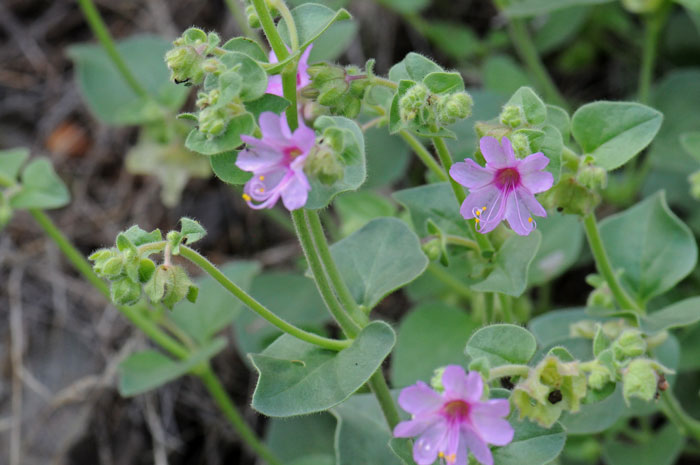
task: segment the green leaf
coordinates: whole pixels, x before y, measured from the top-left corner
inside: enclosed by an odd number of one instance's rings
[[[278,339],[261,354],[250,354],[251,359],[260,376],[253,396],[252,407],[263,414],[275,417],[307,414],[326,410],[342,402],[363,385],[381,364],[384,359],[390,352],[395,342],[395,335],[390,326],[383,322],[375,321],[365,327],[349,347],[337,353],[329,351],[299,340],[289,335],[284,335]]]
[[[525,70],[511,57],[507,55],[492,55],[487,58],[483,66],[483,74],[484,88],[498,93],[508,97],[524,86],[530,85],[532,81]]]
[[[366,178],[366,167],[364,137],[357,123],[347,118],[339,116],[321,116],[314,123],[316,130],[322,133],[327,128],[336,127],[346,131],[346,146],[344,152],[344,158],[349,159],[345,167],[343,178],[330,186],[322,184],[318,179],[310,179],[311,188],[305,208],[310,209],[319,209],[327,206],[334,197],[340,193],[358,189]]]
[[[476,34],[469,26],[458,22],[431,20],[430,22],[420,23],[415,23],[424,36],[443,52],[453,58],[460,61],[475,57],[484,51],[485,47]]]
[[[252,113],[256,121],[258,121],[261,113],[269,111],[279,115],[289,106],[290,102],[284,98],[273,94],[265,94],[261,97],[252,101],[246,102],[246,110]]]
[[[309,55],[309,63],[315,63],[323,61],[334,61],[338,59],[357,38],[358,24],[355,20],[345,20],[345,21],[334,23],[314,42],[313,48]]]
[[[560,107],[550,104],[546,105],[547,111],[547,117],[545,123],[558,129],[564,144],[568,143],[571,135],[571,119],[567,111]]]
[[[192,129],[188,135],[184,145],[189,149],[200,154],[210,156],[232,151],[243,144],[239,136],[245,134],[251,134],[255,128],[255,122],[251,114],[247,113],[233,118],[228,125],[224,133],[219,136],[212,138],[196,129]]]
[[[680,139],[681,144],[685,151],[699,161],[700,161],[700,132],[689,132],[681,134]]]
[[[182,301],[175,306],[169,317],[178,327],[192,337],[197,343],[203,344],[231,323],[240,315],[242,304],[210,276],[195,281],[200,288],[199,302],[195,305],[187,301]],[[249,290],[254,277],[261,269],[256,262],[244,261],[237,261],[225,265],[220,268],[223,274],[245,291]]]
[[[371,220],[381,217],[390,217],[396,215],[396,206],[387,198],[377,193],[370,191],[360,191],[356,192],[351,192],[337,198],[334,204],[335,210],[341,221],[340,233],[344,237],[348,236],[362,227]]]
[[[662,113],[650,107],[632,102],[608,102],[602,101],[587,104],[579,108],[574,114],[572,120],[572,134],[585,153],[592,156],[597,164],[607,170],[612,170],[623,165],[649,145],[659,130],[663,119]]]
[[[675,303],[662,309],[649,314],[640,318],[640,325],[643,330],[648,333],[654,333],[667,330],[673,328],[688,326],[693,324],[700,320],[700,297],[692,297]]]
[[[551,462],[560,454],[564,447],[566,440],[566,433],[564,429],[559,423],[555,423],[551,428],[546,429],[526,420],[518,421],[513,413],[508,419],[515,430],[512,442],[505,446],[493,449],[494,465],[521,465],[525,463],[529,465],[543,465]]]
[[[426,7],[430,4],[430,0],[383,0],[382,3],[386,5],[390,8],[400,13],[408,14],[412,13],[416,13]]]
[[[66,205],[70,202],[70,193],[60,178],[56,174],[50,161],[45,158],[36,158],[28,164],[21,174],[21,189],[10,196],[9,205],[15,209],[46,209],[59,208]]]
[[[545,122],[547,114],[546,106],[539,96],[535,93],[533,89],[529,87],[520,87],[511,97],[505,105],[512,105],[519,106],[522,110],[528,124],[533,125],[539,125]]]
[[[313,465],[335,465],[334,432],[336,428],[336,420],[330,413],[321,413],[320,414],[283,418],[271,418],[267,423],[267,431],[265,437],[265,442],[268,447],[283,464]]]
[[[161,386],[186,374],[213,357],[226,347],[226,339],[219,338],[194,352],[186,360],[176,361],[154,350],[150,350],[134,353],[119,364],[119,391],[122,396],[127,397],[138,395]]]
[[[465,353],[474,360],[484,356],[489,362],[491,367],[507,364],[527,364],[536,352],[537,344],[534,336],[525,328],[510,324],[495,324],[476,331],[467,342]]]
[[[621,281],[641,303],[670,289],[694,269],[697,261],[697,246],[691,230],[671,211],[666,203],[665,196],[663,192],[644,200],[626,211],[607,218],[599,226],[605,248],[614,268],[623,270]]]
[[[514,0],[508,4],[504,11],[510,18],[526,17],[542,15],[561,9],[579,5],[593,5],[607,3],[613,0],[559,0],[555,1],[547,0]]]
[[[162,235],[159,229],[155,229],[150,232],[148,232],[142,229],[137,225],[133,225],[125,231],[124,230],[123,235],[129,240],[132,245],[137,247],[148,243],[157,242],[162,240]]]
[[[228,184],[235,185],[241,185],[246,183],[253,176],[252,172],[243,171],[235,165],[237,159],[238,153],[237,151],[230,151],[211,156],[210,158],[209,158],[213,172],[219,179]]]
[[[244,54],[255,60],[263,63],[268,61],[268,56],[258,43],[246,37],[237,37],[231,39],[221,46],[224,50],[235,52],[239,52]]]
[[[437,94],[458,92],[464,90],[464,82],[461,74],[454,72],[444,72],[433,72],[429,74],[423,79],[423,83],[427,86],[430,91]]]
[[[618,439],[613,436],[603,444],[602,454],[607,465],[670,465],[674,464],[682,452],[686,441],[675,425],[668,423],[651,438],[643,442],[636,442],[632,443]]]
[[[578,6],[568,8],[564,10],[558,10],[547,16],[546,22],[542,26],[537,28],[534,37],[535,45],[541,55],[547,54],[563,47],[567,45],[580,35],[581,31],[590,15],[590,8],[586,6]]]
[[[331,253],[352,294],[358,303],[370,309],[375,307],[387,294],[412,281],[425,271],[429,262],[422,251],[418,237],[400,220],[393,218],[379,218],[369,222],[366,226],[344,239],[331,246]]]
[[[569,434],[593,434],[605,431],[618,421],[624,412],[625,406],[622,396],[621,386],[619,386],[615,392],[599,402],[582,404],[580,409],[577,413],[563,412],[559,421],[566,429]]]
[[[267,88],[267,72],[252,58],[246,54],[241,52],[227,52],[219,57],[222,63],[226,65],[229,69],[236,68],[236,74],[241,77],[241,88],[238,94],[243,102],[253,101],[263,96]]]
[[[546,218],[537,218],[537,228],[542,235],[542,242],[529,268],[528,281],[530,285],[541,285],[557,277],[576,263],[581,253],[584,238],[583,231],[579,219],[576,215],[566,215],[551,211]]]
[[[337,421],[337,426],[335,438],[337,465],[381,464],[386,465],[401,465],[401,462],[389,446],[392,435],[381,413],[380,407],[375,397],[370,394],[357,394],[331,410]]]
[[[527,287],[529,267],[538,251],[542,237],[540,231],[534,231],[527,236],[512,235],[493,256],[494,268],[484,280],[470,286],[475,290],[483,292],[498,292],[517,297],[521,295]]]
[[[541,346],[550,346],[570,338],[570,325],[583,320],[590,320],[599,321],[602,319],[589,316],[583,308],[573,308],[571,309],[558,309],[555,311],[551,311],[532,319],[528,324],[528,328],[535,336]]]
[[[467,235],[469,226],[459,213],[459,205],[448,182],[438,183],[428,184],[398,191],[393,193],[393,198],[404,206],[409,212],[414,229],[421,238],[427,235],[426,223],[430,218],[445,234]]]
[[[441,72],[445,71],[441,67],[431,60],[415,52],[409,52],[402,61],[401,64],[405,70],[406,76],[404,79],[414,80],[412,81],[420,82],[427,77],[430,73],[437,72]],[[392,76],[390,70],[390,79],[395,80]],[[397,71],[401,69],[400,66]]]
[[[392,356],[391,373],[392,386],[400,387],[407,386],[419,380],[429,382],[436,368],[450,364],[465,365],[467,361],[464,354],[464,349],[466,342],[479,325],[462,309],[439,303],[428,303],[417,307],[402,319],[398,331],[397,343]]]
[[[119,125],[139,124],[162,119],[162,110],[158,104],[174,112],[181,107],[188,94],[188,88],[171,83],[168,69],[163,58],[167,50],[171,48],[171,42],[161,37],[142,35],[128,38],[117,43],[117,49],[136,78],[154,100],[145,99],[135,93],[125,81],[112,61],[100,45],[75,45],[68,48],[68,55],[76,63],[76,75],[81,92],[90,110],[99,119],[108,124]]]
[[[202,227],[200,223],[195,220],[185,217],[184,217],[180,219],[181,226],[180,231],[186,244],[190,244],[198,241],[202,239],[207,234],[206,230]]]
[[[21,168],[29,157],[29,150],[25,148],[13,148],[15,149],[0,150],[0,185],[5,184],[11,185],[16,181]]]
[[[322,333],[324,324],[328,322],[329,318],[327,311],[313,280],[297,274],[276,272],[269,272],[257,276],[253,281],[250,293],[254,298],[277,315],[289,322],[304,329],[318,333]],[[234,328],[236,337],[235,341],[241,353],[259,353],[280,336],[281,331],[246,307],[246,311],[237,318]]]
[[[304,49],[318,38],[332,25],[336,22],[351,19],[352,17],[348,11],[343,8],[335,11],[323,5],[315,3],[306,3],[292,9],[291,13],[297,29],[299,45],[299,49]],[[282,19],[278,25],[278,31],[286,43],[290,44],[287,23]]]
[[[367,189],[387,186],[403,178],[409,166],[411,159],[409,149],[400,137],[392,135],[384,128],[373,127],[365,132],[365,136],[367,171],[367,178],[362,188]]]

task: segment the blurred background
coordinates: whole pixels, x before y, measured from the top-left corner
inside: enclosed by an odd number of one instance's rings
[[[146,345],[144,337],[127,324],[114,308],[72,269],[26,213],[19,212],[0,234],[0,464],[99,464],[104,465],[253,463],[200,385],[189,377],[134,399],[122,399],[115,389],[117,365],[124,355]],[[120,98],[112,86],[90,90],[83,81],[97,58],[76,45],[96,43],[75,1],[1,0],[0,15],[0,149],[22,146],[50,159],[73,195],[70,205],[49,214],[85,255],[113,242],[117,233],[133,224],[168,231],[182,215],[197,218],[209,232],[198,248],[216,264],[240,258],[258,260],[266,269],[287,270],[296,268],[299,249],[282,213],[274,218],[249,209],[235,190],[210,175],[209,166],[177,144],[155,149],[140,129],[90,109],[90,98]],[[334,47],[319,48],[311,58],[363,65],[369,57],[377,60],[376,72],[383,73],[412,50],[462,72],[475,97],[475,114],[462,129],[465,138],[451,148],[457,155],[474,150],[473,121],[494,118],[509,95],[522,85],[533,85],[550,103],[552,98],[520,58],[509,37],[508,21],[489,0],[332,0],[319,2],[335,8],[345,6],[355,17],[334,30]],[[635,99],[644,33],[640,17],[627,12],[618,0],[589,6],[578,6],[525,19],[535,46],[570,108],[598,99]],[[605,200],[618,208],[634,203],[638,185],[644,193],[666,188],[672,206],[696,232],[700,232],[700,207],[690,194],[686,176],[700,166],[677,145],[680,132],[700,128],[700,14],[675,5],[661,34],[650,103],[666,114],[663,128],[647,155],[650,169],[634,188],[613,178]],[[163,38],[133,71],[168,78],[162,57],[170,41],[191,25],[219,32],[224,40],[242,33],[226,2],[194,0],[97,0],[97,5],[115,39],[121,40],[145,33]],[[370,181],[366,187],[381,194],[419,182],[424,171],[402,143],[378,129],[367,134]],[[233,344],[213,362],[249,423],[262,433],[266,420],[247,407],[255,377]],[[593,268],[584,256],[539,297],[550,308],[584,303],[589,290],[582,279]],[[352,204],[339,202],[325,219],[336,238],[348,234],[353,222]],[[401,293],[385,300],[378,310],[382,318],[396,322],[414,296]],[[184,112],[193,107],[193,97],[181,87]],[[20,452],[21,462],[10,463],[10,445]],[[338,230],[336,218],[343,217],[343,230]],[[699,412],[697,398],[689,411]]]

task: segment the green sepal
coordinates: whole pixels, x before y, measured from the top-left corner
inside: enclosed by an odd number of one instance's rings
[[[120,252],[125,252],[129,250],[136,252],[136,247],[134,244],[125,233],[120,232],[117,236],[116,240],[116,244],[117,248]]]
[[[165,288],[169,273],[168,269],[162,265],[156,268],[149,281],[144,285],[144,291],[152,303],[160,302],[165,293]]]
[[[112,281],[110,292],[112,301],[118,305],[133,305],[139,301],[141,294],[141,287],[139,283],[132,281],[128,276],[124,276]]]
[[[141,258],[139,263],[138,272],[139,281],[144,284],[148,282],[153,276],[155,272],[156,268],[155,263],[151,260],[147,258]]]

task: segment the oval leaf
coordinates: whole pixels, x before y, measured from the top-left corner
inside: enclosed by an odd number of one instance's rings
[[[467,343],[465,353],[474,360],[481,357],[485,357],[492,367],[507,364],[527,364],[535,353],[537,348],[535,337],[525,328],[510,324],[497,324],[482,328],[474,333]]]
[[[192,129],[185,142],[185,146],[189,149],[200,154],[210,156],[232,151],[243,144],[240,135],[252,133],[255,127],[255,122],[251,114],[247,113],[236,117],[231,120],[223,134],[216,137],[210,137],[196,129]]]

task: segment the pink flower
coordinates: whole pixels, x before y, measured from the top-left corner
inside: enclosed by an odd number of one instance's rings
[[[292,133],[287,123],[284,112],[281,116],[271,112],[265,112],[260,115],[259,124],[262,134],[262,140],[244,134],[241,139],[249,146],[239,153],[236,164],[241,170],[253,172],[254,176],[245,184],[243,197],[252,209],[272,208],[280,197],[288,210],[298,209],[305,205],[311,188],[303,169],[307,157],[315,142],[315,132],[300,121],[298,128]]]
[[[490,232],[505,218],[513,230],[520,235],[528,235],[536,226],[533,216],[547,217],[546,211],[533,195],[552,188],[553,178],[552,173],[541,171],[549,164],[549,159],[541,152],[532,154],[521,160],[516,159],[510,141],[506,136],[502,138],[501,145],[494,137],[483,137],[480,141],[481,151],[486,161],[486,166],[482,167],[473,160],[467,159],[463,162],[455,163],[450,170],[450,176],[456,181],[470,190],[469,194],[461,206],[460,212],[465,219],[475,218],[478,231],[482,233]]]
[[[310,83],[310,78],[307,71],[308,69],[308,57],[314,44],[307,46],[307,48],[301,56],[298,63],[297,70],[297,90],[301,89]],[[271,75],[268,80],[268,85],[266,93],[277,95],[283,98],[282,75]],[[269,64],[278,63],[278,60],[273,50],[269,55]]]
[[[505,445],[511,442],[514,432],[507,420],[502,418],[509,414],[510,405],[508,399],[496,399],[481,401],[484,386],[480,373],[472,371],[467,374],[461,366],[451,365],[445,368],[442,378],[444,392],[440,394],[421,382],[403,389],[399,396],[398,402],[402,408],[413,415],[412,420],[400,422],[394,429],[394,437],[418,437],[413,446],[413,458],[418,465],[430,465],[439,457],[448,465],[466,465],[469,451],[483,465],[493,465],[493,456],[487,444]]]

